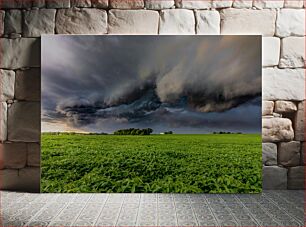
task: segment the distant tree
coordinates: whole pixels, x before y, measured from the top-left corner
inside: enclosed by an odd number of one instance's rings
[[[140,129],[133,128],[130,128],[126,129],[121,129],[114,132],[114,135],[150,135],[153,131],[154,130],[150,128]]]

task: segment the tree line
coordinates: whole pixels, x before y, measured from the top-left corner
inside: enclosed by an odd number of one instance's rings
[[[114,132],[114,135],[150,135],[153,131],[153,129],[149,128],[142,129],[134,128],[131,128],[127,129],[121,129]]]

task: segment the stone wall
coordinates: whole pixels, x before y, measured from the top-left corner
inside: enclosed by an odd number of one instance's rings
[[[6,190],[39,191],[40,173],[40,38],[41,34],[201,34],[205,35],[234,34],[263,34],[263,177],[264,189],[303,189],[304,169],[304,142],[305,68],[305,2],[298,0],[147,0],[0,0],[0,44],[2,56],[0,63],[0,122],[1,188]]]

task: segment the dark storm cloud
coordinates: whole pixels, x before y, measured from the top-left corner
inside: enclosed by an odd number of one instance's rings
[[[251,117],[258,119],[257,113],[260,108],[255,98],[261,94],[261,40],[259,36],[113,36],[44,36],[42,40],[42,66],[43,122],[64,122],[75,127],[83,126],[89,130],[97,128],[110,128],[118,123],[118,127],[132,124],[140,126],[152,125],[158,127],[185,127],[196,128],[204,125],[212,127],[216,124],[219,115],[228,119],[225,123],[233,126],[238,121],[251,129],[254,125],[250,125]],[[231,109],[236,109],[241,106],[252,106],[244,124]]]

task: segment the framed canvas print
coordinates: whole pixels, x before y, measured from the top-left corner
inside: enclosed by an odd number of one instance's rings
[[[258,193],[262,190],[261,107],[261,36],[152,36],[46,35],[42,38],[42,167],[41,192],[97,192],[138,193]]]

